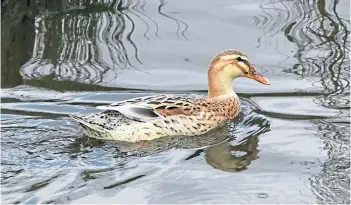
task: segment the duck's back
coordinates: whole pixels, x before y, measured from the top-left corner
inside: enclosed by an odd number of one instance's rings
[[[178,114],[169,114],[144,122],[137,121],[128,117],[116,110],[108,110],[101,113],[95,114],[85,117],[79,117],[71,116],[76,120],[81,123],[85,130],[85,133],[90,137],[107,140],[114,140],[132,142],[144,140],[151,140],[166,136],[191,136],[203,134],[217,127],[223,120],[231,119],[237,116],[240,111],[240,106],[239,99],[235,96],[231,96],[223,99],[198,99],[192,102],[191,109],[186,112],[175,112],[173,107],[173,113],[180,113]]]

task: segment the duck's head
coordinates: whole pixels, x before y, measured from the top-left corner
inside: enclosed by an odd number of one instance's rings
[[[269,80],[258,73],[250,62],[246,55],[241,52],[237,50],[228,49],[223,51],[216,55],[214,59],[212,60],[210,68],[208,73],[209,79],[209,96],[215,97],[221,95],[229,95],[233,90],[231,86],[231,82],[238,77],[245,77],[249,78],[266,85],[270,85]]]
[[[233,80],[237,77],[248,77],[248,78],[256,80],[256,81],[266,85],[270,85],[270,84],[269,80],[258,73],[250,62],[246,55],[245,55],[241,52],[237,50],[234,50],[228,49],[219,53],[212,61],[211,66],[209,72],[211,74],[217,73],[230,78]]]

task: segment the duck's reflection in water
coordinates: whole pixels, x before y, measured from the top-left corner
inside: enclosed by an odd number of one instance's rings
[[[237,172],[246,170],[250,165],[252,161],[259,158],[259,153],[258,144],[260,135],[264,133],[269,131],[270,127],[270,123],[268,119],[264,116],[254,112],[252,112],[244,115],[240,116],[233,122],[229,123],[227,127],[222,132],[226,132],[226,136],[228,136],[227,141],[213,146],[210,146],[206,149],[205,154],[206,162],[214,168],[224,171],[231,172]]]
[[[253,160],[258,159],[258,152],[259,154],[258,145],[258,141],[259,141],[257,136],[248,136],[246,140],[242,144],[234,145],[230,143],[222,143],[208,148],[205,155],[207,163],[217,169],[230,172],[236,172],[246,170]]]

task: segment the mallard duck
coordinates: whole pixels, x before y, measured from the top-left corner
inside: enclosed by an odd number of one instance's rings
[[[70,116],[81,124],[87,136],[105,140],[115,140],[127,142],[135,142],[151,140],[167,136],[189,136],[200,135],[210,131],[226,120],[233,119],[240,113],[240,101],[237,95],[232,88],[232,82],[235,78],[244,76],[255,80],[266,85],[270,85],[269,80],[257,73],[245,54],[237,50],[227,49],[217,54],[211,62],[208,72],[208,96],[204,97],[192,95],[158,95],[136,98],[118,102],[104,106],[98,106],[97,109],[105,110],[100,113],[94,114],[84,117]]]

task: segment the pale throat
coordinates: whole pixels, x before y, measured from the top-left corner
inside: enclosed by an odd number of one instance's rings
[[[208,91],[208,97],[211,98],[228,97],[230,96],[237,97],[237,96],[232,86],[232,82],[234,78],[239,77],[237,76],[228,76],[227,74],[219,72],[209,72],[208,79],[208,86],[209,84]]]

